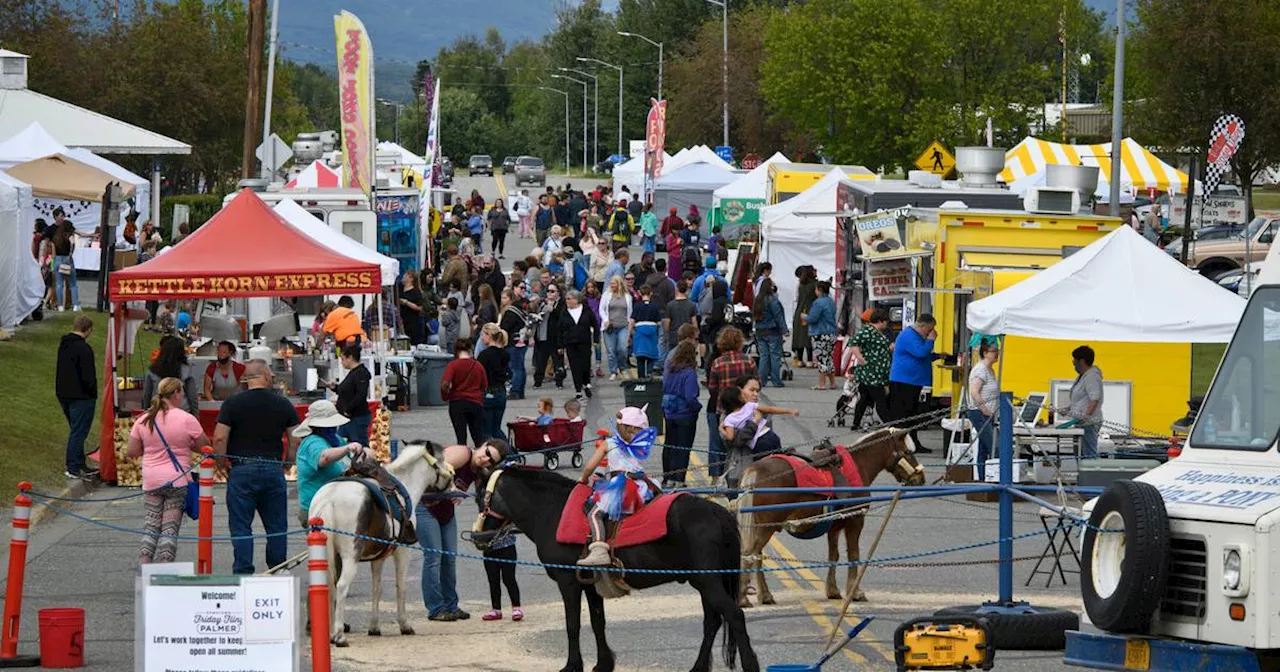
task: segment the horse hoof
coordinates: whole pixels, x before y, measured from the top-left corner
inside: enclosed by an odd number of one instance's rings
[[[754,604],[748,600],[739,600],[739,607],[744,608],[753,608]]]
[[[408,625],[401,625],[400,628],[400,634],[407,636],[416,634],[414,628]]]
[[[368,636],[381,636],[381,632],[380,628],[371,628],[367,631]]]
[[[840,600],[844,597],[837,591],[833,591],[827,590],[826,595],[827,599],[832,600]]]
[[[860,602],[864,602],[868,601],[867,597],[863,591],[859,591],[853,596],[853,601]]]
[[[776,599],[770,594],[766,594],[768,595],[761,596],[760,601],[762,605],[771,605],[776,604]]]
[[[349,623],[344,623],[343,632],[345,633],[349,633],[352,631],[351,626]]]
[[[331,639],[332,644],[337,647],[342,648],[348,647],[349,644],[345,636],[341,635]]]
[[[567,665],[562,668],[559,672],[583,672],[583,669],[581,665]]]

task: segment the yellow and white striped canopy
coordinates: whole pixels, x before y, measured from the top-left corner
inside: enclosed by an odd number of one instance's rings
[[[1100,183],[1111,179],[1111,143],[1087,145],[1070,145],[1028,137],[1006,153],[1005,169],[998,175],[1007,185],[1040,172],[1049,164],[1096,166],[1100,168]],[[1153,188],[1162,191],[1185,192],[1188,177],[1185,173],[1162,161],[1131,138],[1125,138],[1122,142],[1121,188],[1128,190],[1145,190]]]

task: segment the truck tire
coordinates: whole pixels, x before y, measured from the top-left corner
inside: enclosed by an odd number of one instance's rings
[[[1108,487],[1097,501],[1090,517],[1082,548],[1081,587],[1083,604],[1092,623],[1101,630],[1124,634],[1146,634],[1166,588],[1171,534],[1164,501],[1154,485],[1121,479]]]
[[[1074,612],[1053,608],[1025,605],[1019,613],[984,612],[982,606],[964,606],[944,608],[933,614],[939,617],[952,617],[961,616],[981,618],[987,621],[992,640],[991,644],[998,650],[1061,650],[1065,648],[1065,631],[1079,629],[1079,616]]]

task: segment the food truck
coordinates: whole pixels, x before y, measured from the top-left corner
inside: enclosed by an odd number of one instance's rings
[[[839,166],[825,164],[780,162],[769,165],[766,185],[767,203],[773,205],[788,200],[807,189],[820,180],[834,168],[840,168],[852,180],[874,180],[877,176],[866,167],[857,165]]]
[[[1065,663],[1096,669],[1168,672],[1186,670],[1280,670],[1280,582],[1276,578],[1280,541],[1274,533],[1280,520],[1280,456],[1277,452],[1280,411],[1280,247],[1273,247],[1260,277],[1261,285],[1249,300],[1186,443],[1174,458],[1131,481],[1120,481],[1083,507],[1090,524],[1083,532],[1081,591],[1087,618],[1098,631],[1067,632]]]

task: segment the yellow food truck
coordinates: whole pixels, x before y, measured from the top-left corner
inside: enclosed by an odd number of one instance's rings
[[[864,166],[850,165],[843,166],[809,163],[788,163],[771,163],[768,168],[767,185],[767,204],[772,205],[788,200],[807,189],[822,178],[834,168],[840,168],[852,180],[874,180],[877,176]]]

